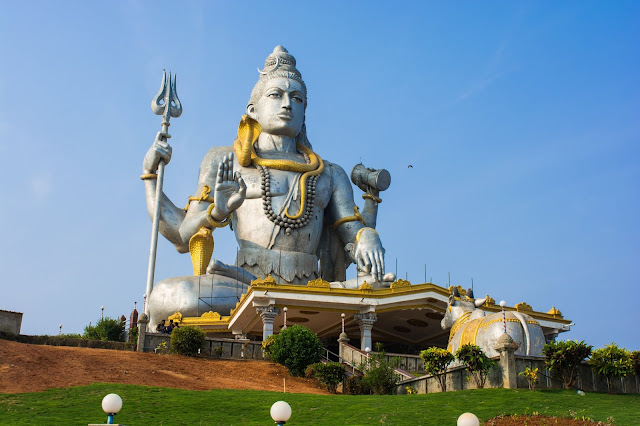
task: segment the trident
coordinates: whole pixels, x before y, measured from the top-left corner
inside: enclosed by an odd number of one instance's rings
[[[171,137],[168,133],[168,129],[171,117],[180,117],[182,110],[182,106],[178,97],[176,87],[176,75],[172,76],[170,71],[168,75],[163,69],[163,76],[160,90],[158,92],[151,101],[151,109],[157,115],[162,115],[162,132],[166,136],[160,136],[165,140]],[[154,213],[152,225],[152,231],[145,301],[148,301],[151,292],[153,288],[157,248],[161,197],[162,191],[165,164],[163,159],[159,161],[157,173],[156,195]],[[149,303],[145,303],[144,313],[149,315]]]

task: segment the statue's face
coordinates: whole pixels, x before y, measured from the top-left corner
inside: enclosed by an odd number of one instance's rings
[[[249,105],[248,110],[249,116],[259,122],[264,133],[291,137],[295,137],[300,133],[304,120],[304,89],[298,81],[282,77],[278,77],[270,80],[266,83],[266,88],[256,104]]]

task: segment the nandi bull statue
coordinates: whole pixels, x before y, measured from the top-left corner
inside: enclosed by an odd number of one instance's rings
[[[441,322],[442,329],[451,329],[447,350],[454,354],[463,344],[474,344],[480,347],[489,358],[500,354],[494,349],[499,339],[505,332],[509,334],[518,347],[515,353],[521,355],[541,356],[545,340],[540,324],[528,315],[512,311],[505,312],[505,317],[500,313],[487,314],[479,308],[485,304],[486,299],[474,299],[471,289],[467,290],[466,296],[461,296],[457,287],[451,287],[447,310]]]

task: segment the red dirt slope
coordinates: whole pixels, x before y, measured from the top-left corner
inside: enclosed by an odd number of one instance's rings
[[[327,393],[309,379],[291,377],[284,367],[267,361],[215,360],[168,355],[99,349],[34,345],[0,340],[0,393],[34,392],[48,389],[90,384],[95,382],[143,385],[197,390],[220,389],[247,389],[273,391],[283,391],[283,379],[286,379],[286,392],[323,394]]]

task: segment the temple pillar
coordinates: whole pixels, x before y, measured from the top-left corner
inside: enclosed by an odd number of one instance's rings
[[[341,360],[345,358],[343,355],[344,351],[343,344],[349,343],[349,339],[350,340],[345,332],[342,332],[339,336],[338,342],[339,344],[339,358],[340,356]]]
[[[366,312],[368,313],[356,314],[355,313],[354,317],[358,323],[360,328],[361,334],[361,350],[365,350],[366,346],[372,349],[372,343],[371,332],[374,324],[377,319],[377,315],[373,312]]]
[[[509,389],[517,389],[517,381],[518,373],[516,369],[515,351],[517,350],[518,346],[507,333],[503,333],[494,349],[499,352],[500,356],[499,364],[502,371],[503,381],[503,387]]]
[[[273,325],[275,317],[280,314],[280,309],[272,305],[262,307],[258,307],[257,312],[260,316],[263,322],[263,341],[273,334]]]
[[[145,338],[146,340],[147,327],[149,322],[149,318],[146,313],[142,313],[138,319],[138,326],[137,351],[142,353],[144,350]]]

